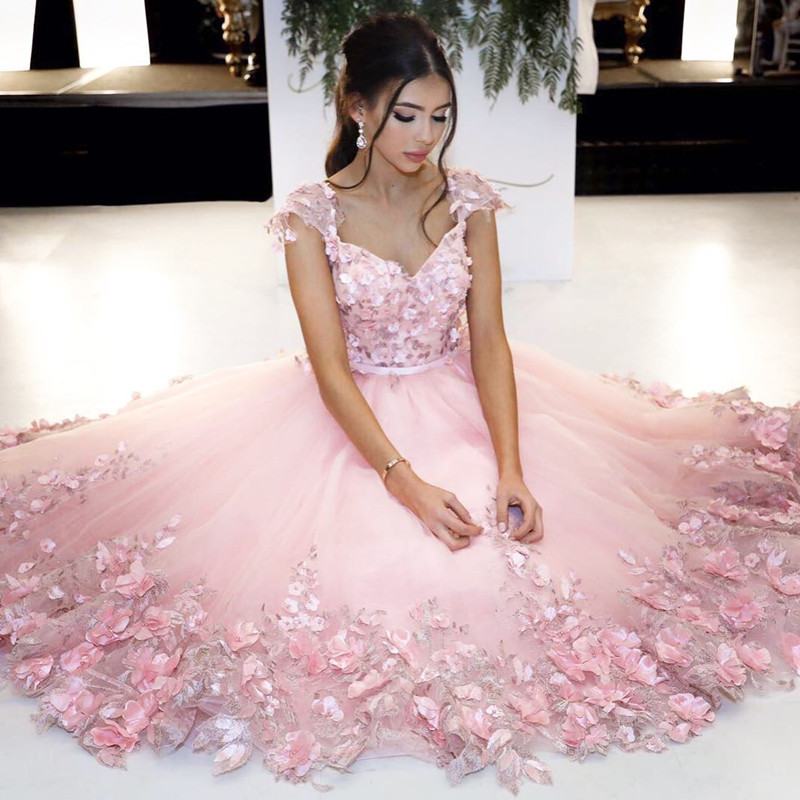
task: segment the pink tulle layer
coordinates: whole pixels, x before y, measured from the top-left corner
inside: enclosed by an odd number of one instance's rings
[[[453,782],[490,764],[513,792],[523,779],[551,781],[540,753],[555,750],[578,758],[610,748],[657,751],[702,733],[724,698],[741,699],[748,690],[791,686],[800,668],[800,460],[800,405],[777,409],[752,401],[744,388],[689,398],[661,384],[646,388],[633,378],[592,375],[520,342],[512,342],[518,394],[521,454],[526,482],[544,509],[545,537],[534,546],[518,544],[495,525],[496,464],[466,350],[425,371],[401,375],[353,374],[388,436],[423,479],[453,491],[485,529],[465,550],[453,554],[390,494],[323,405],[309,365],[294,353],[178,380],[154,395],[135,398],[116,414],[0,432],[0,642],[5,680],[38,701],[37,725],[63,727],[104,764],[123,767],[126,754],[146,743],[163,752],[185,744],[213,753],[215,775],[241,766],[258,750],[269,770],[289,780],[306,780],[320,767],[345,768],[361,755],[402,752],[437,762]]]

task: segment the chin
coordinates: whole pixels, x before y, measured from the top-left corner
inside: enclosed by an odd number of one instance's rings
[[[426,163],[427,159],[417,163],[412,162],[403,157],[401,157],[402,166],[397,167],[402,172],[412,174],[420,171]]]

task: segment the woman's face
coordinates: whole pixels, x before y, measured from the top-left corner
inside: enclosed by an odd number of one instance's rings
[[[431,74],[423,78],[416,79],[405,85],[391,108],[385,126],[374,142],[373,156],[378,155],[403,173],[414,173],[421,169],[427,155],[439,142],[447,129],[451,100],[450,87],[446,80],[437,74]],[[384,92],[379,98],[375,108],[370,109],[363,103],[364,133],[368,141],[380,124],[389,101],[396,88],[396,84]],[[354,117],[358,121],[358,111]]]

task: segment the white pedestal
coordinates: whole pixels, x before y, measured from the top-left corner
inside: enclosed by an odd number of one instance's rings
[[[26,71],[30,69],[36,0],[0,0],[0,71]]]
[[[80,63],[81,68],[102,67],[145,66],[150,65],[150,52],[144,0],[73,0],[73,5]]]

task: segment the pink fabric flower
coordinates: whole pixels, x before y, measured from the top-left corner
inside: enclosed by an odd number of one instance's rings
[[[589,672],[600,677],[607,675],[610,668],[611,659],[606,649],[594,634],[578,637],[572,644],[572,650],[557,644],[546,653],[560,669],[571,679],[581,681],[585,680],[585,673]]]
[[[75,676],[69,676],[65,682],[64,686],[61,690],[52,692],[47,696],[47,700],[59,713],[59,721],[66,730],[73,731],[87,719],[102,703],[103,695],[94,693],[86,689],[81,679]]]
[[[666,679],[663,677],[659,677],[657,673],[658,667],[657,662],[648,654],[644,654],[638,650],[631,650],[624,658],[615,658],[615,663],[624,670],[626,676],[629,678],[645,685],[653,686]]]
[[[720,623],[716,615],[712,615],[703,611],[699,606],[684,606],[677,609],[677,613],[680,618],[711,633],[716,632],[719,628]]]
[[[241,688],[245,693],[249,697],[256,702],[263,702],[273,691],[273,685],[268,678],[269,672],[266,666],[253,654],[248,654],[242,664],[242,673]]]
[[[232,630],[228,629],[226,632],[226,640],[233,651],[237,651],[245,647],[251,646],[258,641],[260,634],[260,630],[254,622],[248,621],[238,621],[234,626]]]
[[[744,644],[737,646],[736,651],[738,656],[746,666],[758,672],[765,672],[769,667],[771,663],[771,655],[768,649],[758,647],[752,643],[748,645]]]
[[[711,551],[705,558],[703,562],[704,569],[710,573],[730,580],[741,581],[746,580],[748,574],[746,569],[740,564],[740,555],[735,549],[722,547]]]
[[[141,559],[137,559],[132,562],[129,573],[118,576],[115,582],[115,590],[127,598],[141,597],[155,585],[153,578],[146,570],[143,565]]]
[[[288,650],[291,657],[295,659],[307,658],[306,670],[309,675],[317,674],[327,669],[328,665],[327,660],[318,649],[316,642],[307,632],[302,630],[296,632],[290,637]]]
[[[656,636],[656,650],[658,658],[664,663],[673,664],[684,668],[693,662],[693,657],[686,652],[685,647],[692,639],[691,633],[686,627],[679,625],[668,627],[663,627]]]
[[[599,683],[586,689],[585,694],[585,698],[586,702],[601,708],[605,714],[609,714],[619,705],[626,705],[632,700],[632,693],[631,689],[623,685],[618,685],[610,682],[608,683]]]
[[[157,606],[149,606],[145,611],[143,617],[144,625],[147,630],[155,636],[165,636],[169,631],[172,619],[170,612]]]
[[[599,719],[595,710],[588,703],[570,703],[567,708],[566,714],[568,718],[573,720],[580,726],[585,729],[597,723]]]
[[[349,685],[347,694],[349,698],[354,699],[371,693],[384,685],[389,680],[389,676],[374,669],[372,669],[360,679],[354,681]]]
[[[596,712],[586,703],[571,703],[567,708],[565,720],[561,728],[566,744],[573,747],[579,746],[586,739],[589,729],[597,723],[599,719]]]
[[[690,737],[692,733],[692,727],[690,723],[685,721],[669,725],[669,723],[666,727],[669,737],[674,741],[680,743],[685,743]]]
[[[95,561],[95,567],[98,572],[102,573],[110,566],[112,566],[113,562],[110,551],[104,542],[100,541],[96,546]]]
[[[460,710],[461,716],[464,721],[467,728],[470,732],[483,739],[488,741],[491,736],[491,719],[482,708],[474,709],[463,705]]]
[[[563,699],[569,702],[577,702],[583,699],[584,695],[581,687],[568,679],[567,676],[561,673],[556,673],[550,677],[550,683],[558,687],[558,695]]]
[[[714,721],[715,715],[711,707],[705,700],[690,693],[680,693],[668,696],[668,705],[679,717],[688,722],[692,732],[698,735],[706,724]]]
[[[144,730],[149,726],[151,717],[158,709],[158,704],[152,692],[149,692],[142,695],[136,700],[128,700],[125,704],[119,723],[120,727],[130,736],[134,736]]]
[[[800,595],[800,573],[795,572],[787,575],[784,575],[780,567],[774,566],[768,566],[767,573],[771,584],[776,590],[785,595],[790,596],[796,596]]]
[[[131,752],[138,741],[138,735],[129,733],[120,725],[113,720],[109,720],[107,725],[90,729],[89,734],[94,744],[100,747],[117,747],[126,752]]]
[[[531,694],[527,696],[511,695],[508,700],[512,706],[519,714],[522,720],[530,724],[545,726],[550,723],[550,716],[549,705],[546,693],[543,688],[536,686]]]
[[[0,635],[10,633],[10,641],[14,645],[19,639],[36,630],[46,623],[49,619],[47,614],[43,612],[31,612],[21,617],[14,619],[8,624],[7,628],[0,626]]]
[[[391,653],[398,654],[405,660],[412,669],[416,669],[420,661],[420,651],[417,642],[414,640],[410,631],[406,629],[386,629],[386,644],[387,648]]]
[[[781,642],[783,654],[786,660],[799,675],[800,673],[800,636],[790,633],[781,633]]]
[[[107,602],[97,616],[97,623],[88,630],[85,635],[86,640],[96,646],[101,647],[124,638],[123,634],[128,626],[133,612],[128,608],[123,608],[116,610],[113,602]]]
[[[330,656],[328,663],[334,668],[346,674],[354,672],[360,668],[361,660],[365,654],[364,640],[354,636],[348,637],[349,631],[341,630],[327,642],[327,649]]]
[[[314,762],[319,756],[322,747],[311,732],[299,730],[287,733],[285,746],[279,751],[273,753],[274,762],[281,773],[291,772],[297,777],[301,777],[306,774],[313,765]]]
[[[747,630],[753,628],[762,620],[764,613],[764,603],[755,600],[752,591],[748,589],[739,589],[733,597],[729,597],[720,604],[719,610],[724,619],[736,630]]]
[[[99,662],[103,656],[103,651],[88,641],[84,641],[75,647],[61,654],[60,659],[61,668],[70,673],[77,674]]]
[[[146,646],[137,652],[127,655],[123,661],[125,665],[133,668],[130,677],[130,683],[142,692],[164,687],[166,683],[165,679],[171,676],[180,660],[183,649],[179,648],[171,655],[161,652],[156,655],[152,647]]]
[[[483,689],[478,685],[473,683],[456,686],[453,690],[456,697],[462,700],[467,699],[481,701],[483,700],[484,694]]]
[[[622,627],[613,627],[609,628],[605,628],[598,633],[598,639],[605,648],[609,655],[616,656],[623,656],[629,651],[639,647],[641,640],[635,632],[629,631]]]
[[[716,652],[717,666],[717,674],[724,684],[739,686],[745,682],[746,678],[746,673],[744,665],[738,656],[735,649],[724,642],[719,644]]]
[[[762,415],[748,430],[762,446],[775,450],[779,449],[786,443],[788,436],[788,424],[791,418],[787,413],[777,410],[769,414]]]
[[[610,742],[610,735],[607,726],[601,723],[593,726],[588,730],[584,739],[585,745],[591,750],[597,750],[601,751],[605,749]]]
[[[312,710],[319,715],[337,722],[341,721],[344,717],[344,713],[337,701],[331,694],[322,698],[315,699],[312,703]]]
[[[651,581],[645,581],[641,586],[635,587],[630,591],[632,595],[643,602],[658,610],[670,610],[673,606],[673,601],[664,590],[664,588],[660,583]]]
[[[778,453],[773,452],[766,454],[758,454],[754,460],[755,464],[765,470],[791,479],[793,476],[793,464],[789,461],[784,461]]]
[[[16,682],[26,690],[34,690],[47,678],[51,671],[54,661],[52,654],[47,656],[37,657],[26,659],[13,666],[13,674]]]
[[[438,730],[440,726],[441,705],[428,696],[412,695],[414,706],[414,710],[417,715],[426,722],[427,726],[432,730]]]
[[[18,600],[39,589],[41,584],[41,577],[37,575],[33,575],[29,578],[25,578],[19,579],[12,575],[6,573],[5,576],[7,588],[3,593],[0,605],[4,606],[8,606],[14,603]]]

